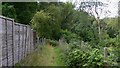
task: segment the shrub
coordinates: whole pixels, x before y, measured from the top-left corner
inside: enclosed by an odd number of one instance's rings
[[[103,66],[104,63],[103,59],[103,55],[100,50],[100,49],[95,48],[93,49],[90,48],[90,45],[87,49],[86,51],[85,48],[87,47],[83,48],[85,47],[79,48],[72,48],[68,51],[66,52],[68,52],[66,56],[66,64],[69,66],[93,66],[94,67],[99,66]]]
[[[57,46],[58,44],[58,42],[53,40],[48,40],[48,43],[53,46]]]
[[[74,50],[70,50],[70,52],[65,56],[67,56],[66,59],[66,64],[69,66],[78,66],[80,62],[81,63],[82,62],[81,57],[82,59],[82,52],[78,49],[72,49]]]
[[[108,60],[107,61],[108,65],[113,66],[119,66],[120,62],[120,53],[119,55],[120,51],[120,48],[115,47],[113,48],[114,47],[109,47],[108,50],[109,55],[108,56]]]
[[[88,61],[86,61],[88,62],[83,65],[85,66],[91,66],[95,67],[98,66],[103,66],[104,62],[102,52],[101,54],[99,49],[94,48],[90,53],[89,51],[89,56],[87,58]]]
[[[39,38],[40,37],[44,37],[50,39],[56,39],[57,40],[58,39],[60,35],[59,36],[60,32],[60,24],[59,26],[60,22],[57,22],[56,18],[55,18],[50,14],[52,13],[47,13],[43,10],[40,11],[36,12],[35,16],[34,14],[32,21],[31,19],[31,25],[34,30],[36,30],[36,32]]]
[[[70,31],[69,32],[66,28],[66,30],[61,30],[62,35],[67,41],[67,43],[70,43],[72,41],[77,41],[80,37],[77,36],[77,34],[73,33]]]

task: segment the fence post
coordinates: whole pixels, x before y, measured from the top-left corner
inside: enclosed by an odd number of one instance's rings
[[[13,19],[12,26],[12,65],[14,65],[14,36],[15,32],[14,34],[15,30],[14,25],[14,21]]]
[[[21,42],[21,49],[20,47],[21,51],[20,54],[21,52],[21,60],[23,57],[23,51],[24,39],[24,32],[23,34],[24,30],[24,26],[22,24],[21,27],[21,36],[22,34],[21,39],[22,39]]]
[[[27,54],[27,48],[26,50],[27,46],[27,25],[25,26],[26,28],[25,39],[25,58]]]
[[[104,47],[104,64],[106,68],[107,65],[107,47]]]
[[[0,28],[1,26],[0,33],[0,39],[1,37],[0,42],[0,46],[1,44],[0,49],[0,68],[2,67],[2,49],[3,43],[2,45],[3,40],[2,42],[2,37],[3,29],[2,31],[3,28],[2,23],[2,19],[0,15]]]
[[[18,25],[18,63],[20,59],[20,25]]]
[[[7,38],[7,20],[5,18],[5,22],[6,30],[5,28],[6,32],[6,42],[5,40],[6,46],[6,53],[7,65],[8,67],[8,45],[7,41],[8,43]]]
[[[26,24],[26,57],[28,53],[28,26]]]

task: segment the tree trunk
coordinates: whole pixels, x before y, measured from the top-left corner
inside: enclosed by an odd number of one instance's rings
[[[98,25],[99,37],[99,42],[101,42],[101,32],[100,25],[100,21],[98,17],[97,20]]]

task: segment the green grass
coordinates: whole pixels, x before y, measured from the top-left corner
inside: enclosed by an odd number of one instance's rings
[[[45,45],[43,46],[39,46],[37,51],[34,52],[29,55],[29,56],[24,59],[26,60],[23,60],[20,62],[15,65],[17,66],[65,66],[65,63],[63,59],[62,58],[62,54],[61,56],[62,53],[59,48],[58,46],[54,47],[50,45]]]

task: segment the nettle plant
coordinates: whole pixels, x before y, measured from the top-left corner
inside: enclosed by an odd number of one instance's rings
[[[95,48],[91,49],[89,45],[89,49],[88,47],[86,51],[83,47],[81,48],[73,48],[70,50],[68,52],[66,56],[67,56],[66,59],[66,64],[69,66],[94,66],[92,67],[97,66],[103,66],[104,62],[104,60],[102,59],[104,59],[103,55],[100,50],[100,49]]]
[[[96,48],[94,48],[90,53],[89,51],[89,56],[86,58],[88,59],[87,63],[84,64],[84,66],[103,66],[104,62],[104,59],[102,58],[104,58],[102,54],[101,52],[100,54],[100,50]]]
[[[70,50],[67,55],[66,62],[67,65],[70,66],[77,66],[82,62],[81,58],[82,60],[82,52],[78,49],[75,48],[75,49]]]

